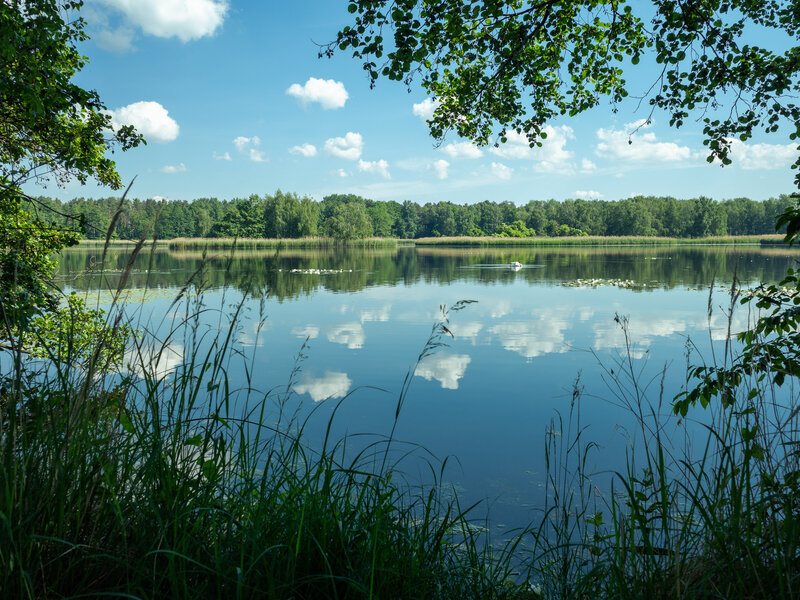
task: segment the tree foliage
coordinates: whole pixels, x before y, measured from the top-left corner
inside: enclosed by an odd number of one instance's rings
[[[351,0],[347,6],[355,20],[320,52],[329,56],[338,50],[350,52],[363,66],[373,86],[380,77],[404,82],[410,87],[415,78],[439,104],[429,123],[431,134],[440,141],[449,130],[480,144],[505,141],[508,130],[526,134],[531,144],[540,144],[544,125],[559,115],[574,116],[598,105],[605,97],[615,106],[628,95],[643,96],[651,108],[667,111],[671,125],[679,127],[692,115],[701,120],[709,159],[728,163],[732,139],[747,140],[759,129],[773,134],[784,123],[792,140],[800,133],[800,108],[793,99],[800,90],[798,48],[790,44],[797,39],[800,14],[795,0],[490,0],[463,2],[448,0]],[[631,89],[625,76],[644,58],[652,56],[661,68],[650,90]],[[760,29],[773,48],[750,44],[748,34]]]
[[[774,232],[774,217],[793,203],[788,195],[761,201],[739,198],[717,202],[705,197],[682,199],[667,197],[641,196],[614,201],[597,200],[531,201],[521,205],[505,202],[484,201],[473,204],[429,202],[422,205],[409,201],[377,201],[350,194],[325,196],[320,202],[278,190],[274,193],[223,201],[213,198],[199,198],[192,201],[134,200],[121,202],[115,197],[92,199],[77,198],[64,203],[44,197],[37,198],[35,202],[65,215],[55,222],[64,228],[82,214],[87,222],[80,235],[90,239],[105,239],[106,232],[116,214],[115,238],[136,240],[148,234],[157,216],[159,238],[166,239],[181,237],[275,237],[288,238],[333,234],[332,225],[338,206],[350,203],[361,204],[365,209],[373,235],[406,239],[442,235],[471,236],[500,234],[519,220],[527,229],[515,228],[527,236],[532,229],[540,236],[579,235],[582,231],[589,235],[654,236],[693,238],[711,236],[768,234]]]
[[[120,177],[107,153],[115,143],[125,150],[143,141],[131,127],[123,127],[112,133],[110,118],[96,91],[82,89],[73,79],[86,62],[75,46],[85,38],[84,22],[76,13],[83,3],[79,0],[8,0],[0,4],[0,297],[6,318],[13,322],[30,317],[35,310],[53,308],[55,298],[47,285],[55,265],[51,257],[53,253],[76,242],[78,235],[76,226],[53,226],[45,207],[25,203],[20,187],[27,182],[63,184],[74,178],[83,183],[92,178],[115,189],[121,187]],[[46,213],[37,215],[36,208]]]

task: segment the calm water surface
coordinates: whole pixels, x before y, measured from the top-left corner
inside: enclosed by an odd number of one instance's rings
[[[453,456],[445,477],[467,502],[488,498],[493,521],[500,528],[527,523],[543,501],[545,431],[561,432],[553,417],[569,414],[576,378],[585,391],[580,401],[580,422],[600,448],[591,455],[590,468],[599,472],[620,469],[637,434],[629,413],[617,406],[613,383],[604,369],[617,371],[626,341],[615,315],[629,319],[632,360],[643,384],[650,382],[649,399],[658,402],[661,372],[667,367],[663,396],[669,401],[685,380],[687,346],[694,349],[693,361],[710,357],[712,344],[720,345],[727,335],[727,291],[735,277],[742,287],[779,281],[800,255],[789,250],[748,247],[685,247],[645,249],[415,249],[344,251],[239,252],[233,257],[161,250],[140,255],[128,284],[132,294],[128,309],[140,325],[162,336],[185,314],[169,304],[190,277],[205,284],[203,327],[227,332],[226,314],[244,297],[245,303],[235,335],[236,347],[252,360],[252,386],[262,390],[286,386],[305,340],[309,340],[294,383],[295,400],[302,408],[349,394],[337,415],[337,432],[385,434],[391,430],[397,398],[405,373],[413,366],[443,306],[462,300],[477,301],[450,316],[448,344],[422,361],[401,414],[396,437],[419,445],[440,459]],[[127,251],[111,251],[102,274],[96,273],[100,251],[79,248],[65,252],[60,265],[66,286],[106,301],[128,259]],[[183,361],[182,336],[177,336],[160,367],[172,368]],[[232,361],[230,379],[243,387],[246,382],[243,361]],[[733,314],[734,332],[747,324],[746,308]],[[687,423],[667,425],[668,435],[682,438]],[[329,415],[334,403],[327,401],[318,414]],[[712,315],[708,317],[709,291],[713,286]],[[523,268],[508,267],[517,260]]]

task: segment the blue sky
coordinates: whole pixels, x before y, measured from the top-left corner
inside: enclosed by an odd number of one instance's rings
[[[692,122],[679,130],[669,128],[666,116],[656,113],[651,126],[639,130],[628,144],[628,133],[648,112],[631,101],[613,115],[607,102],[585,115],[548,124],[549,137],[543,148],[530,150],[523,140],[513,140],[499,149],[477,148],[453,136],[437,149],[423,120],[431,106],[420,89],[409,91],[401,84],[382,80],[372,91],[359,64],[343,52],[331,59],[318,59],[316,43],[328,42],[349,19],[346,0],[307,0],[303,2],[267,2],[251,0],[87,0],[83,13],[92,39],[81,46],[90,61],[78,78],[79,85],[97,90],[119,124],[133,124],[148,138],[148,146],[114,155],[124,181],[137,177],[131,196],[192,200],[201,196],[225,199],[284,190],[319,199],[330,193],[354,193],[378,200],[451,201],[465,204],[483,200],[525,202],[533,199],[598,198],[614,200],[638,194],[669,195],[683,198],[704,195],[719,199],[741,196],[761,199],[793,191],[791,164],[798,151],[782,134],[735,144],[732,167],[706,164],[699,125]],[[72,184],[63,189],[35,190],[62,198],[111,196],[109,189]],[[645,68],[633,78],[643,91],[652,74]]]

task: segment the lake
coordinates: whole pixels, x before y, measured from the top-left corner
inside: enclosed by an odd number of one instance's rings
[[[140,254],[128,282],[127,310],[138,327],[162,338],[179,325],[187,309],[171,302],[190,278],[203,285],[202,302],[190,297],[189,308],[204,307],[199,320],[204,332],[228,334],[228,315],[244,302],[233,336],[242,358],[231,362],[228,375],[235,388],[285,389],[291,379],[298,409],[317,408],[317,421],[305,432],[312,438],[319,435],[338,400],[346,396],[335,418],[335,434],[388,434],[392,428],[399,390],[441,315],[441,306],[469,300],[463,309],[450,313],[443,345],[421,360],[399,418],[395,436],[440,459],[451,457],[443,478],[467,503],[488,499],[494,528],[499,531],[528,523],[543,504],[545,432],[570,439],[578,426],[587,428],[583,436],[599,445],[589,456],[590,470],[603,474],[621,468],[639,433],[629,411],[618,405],[631,384],[618,371],[632,368],[651,403],[665,400],[658,412],[669,416],[669,402],[685,382],[687,351],[692,362],[709,361],[727,337],[729,293],[734,277],[743,288],[779,281],[800,255],[784,248],[683,246],[647,248],[521,248],[473,249],[400,247],[392,250],[299,250],[202,254],[161,250]],[[128,250],[110,250],[102,272],[98,272],[101,249],[76,248],[64,252],[60,266],[63,285],[107,304],[128,259]],[[184,360],[186,341],[181,331],[174,335],[158,369],[172,369]],[[682,440],[691,421],[673,419],[664,426],[668,435]],[[748,315],[746,306],[731,315],[733,333],[747,326]],[[424,472],[424,465],[411,458],[406,464],[412,481]],[[572,407],[575,412],[571,433],[554,418],[568,416]],[[618,320],[628,321],[630,336],[629,349]],[[576,380],[583,392],[573,405]]]

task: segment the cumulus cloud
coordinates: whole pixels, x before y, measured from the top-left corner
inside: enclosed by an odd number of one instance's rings
[[[239,136],[232,141],[238,152],[248,157],[253,162],[268,162],[268,158],[264,154],[258,147],[262,143],[258,136],[249,137]]]
[[[134,31],[131,27],[122,26],[115,29],[103,29],[94,34],[92,38],[101,49],[111,52],[120,53],[128,51],[133,48]]]
[[[339,168],[336,172],[337,175],[341,178],[346,178],[350,176],[351,174],[343,169]]]
[[[359,312],[361,322],[388,322],[389,320],[391,308],[391,304],[384,304],[381,308],[370,310],[366,309]]]
[[[286,94],[294,97],[300,101],[303,105],[314,102],[319,103],[325,110],[343,108],[349,96],[343,83],[330,79],[326,80],[310,77],[304,85],[294,83],[286,90]]]
[[[471,360],[470,356],[462,354],[454,354],[446,352],[439,352],[439,353],[427,356],[418,364],[416,369],[415,374],[429,381],[434,379],[440,382],[442,389],[458,389],[459,381],[464,375],[467,367]]]
[[[379,175],[386,179],[390,179],[391,176],[388,170],[388,162],[382,159],[377,161],[369,161],[359,160],[358,165],[358,171],[369,173],[374,173]]]
[[[574,193],[576,197],[583,199],[597,200],[603,197],[603,194],[595,190],[576,190]]]
[[[574,165],[570,162],[573,156],[572,152],[567,150],[566,146],[569,140],[574,138],[573,128],[565,126],[544,126],[543,131],[548,136],[542,140],[542,147],[531,147],[526,134],[509,131],[506,136],[507,141],[497,147],[489,149],[491,153],[502,158],[534,161],[534,171],[542,173],[568,173],[574,171]]]
[[[176,121],[169,116],[168,112],[161,104],[151,101],[140,101],[111,111],[107,111],[111,118],[112,128],[117,129],[123,126],[131,125],[150,142],[166,143],[174,140],[179,136],[179,127]]]
[[[292,154],[301,155],[305,157],[313,157],[317,155],[317,148],[313,145],[309,143],[305,143],[303,144],[294,146],[288,151]]]
[[[538,320],[519,322],[511,322],[495,325],[488,330],[496,336],[505,349],[515,352],[528,359],[546,354],[559,353],[564,353],[569,349],[565,337],[565,332],[569,327],[569,321],[566,317],[549,312],[540,315]]]
[[[212,156],[216,160],[231,161],[232,159],[230,155],[227,151],[220,155],[215,151]]]
[[[356,322],[338,325],[333,327],[327,332],[328,341],[344,345],[351,349],[357,349],[363,346],[365,339],[365,334],[361,323]]]
[[[442,180],[447,179],[448,175],[448,170],[450,166],[450,163],[443,159],[433,162],[431,166],[436,174],[437,178]]]
[[[457,142],[449,144],[440,149],[453,159],[457,159],[461,158],[472,159],[480,158],[483,154],[480,148],[476,147],[471,143],[466,141],[464,142]]]
[[[674,334],[686,331],[689,325],[686,319],[663,318],[647,313],[629,316],[630,327],[627,339],[621,327],[611,319],[595,322],[592,327],[594,334],[593,349],[598,350],[613,350],[621,356],[627,356],[629,351],[632,358],[639,359],[646,357],[650,347],[655,337],[668,337]]]
[[[361,156],[363,149],[363,139],[360,133],[349,132],[343,137],[337,137],[328,139],[325,143],[324,149],[328,154],[339,158],[343,158],[349,160],[358,160]]]
[[[327,371],[323,377],[315,378],[307,374],[304,375],[302,381],[294,386],[295,393],[302,394],[308,393],[314,402],[318,402],[327,399],[344,397],[348,392],[352,384],[351,380],[346,373]]]
[[[420,103],[415,103],[412,109],[415,116],[426,122],[432,118],[435,111],[439,104],[438,100],[434,100],[430,98],[427,98]]]
[[[506,315],[511,313],[512,307],[509,301],[505,300],[501,300],[491,305],[489,313],[492,318],[496,319],[501,318]]]
[[[655,133],[651,131],[652,123],[641,120],[626,125],[623,130],[601,128],[597,130],[596,135],[599,141],[596,147],[596,154],[607,159],[635,163],[650,162],[679,162],[687,160],[692,156],[691,148],[671,142],[660,142]]]
[[[769,170],[785,168],[792,164],[797,159],[798,153],[796,144],[777,145],[761,143],[756,145],[735,140],[729,140],[730,146],[729,156],[734,164],[745,170]]]
[[[470,339],[473,345],[476,345],[478,334],[482,330],[483,326],[480,322],[469,322],[461,323],[453,322],[448,326],[455,338],[463,338]]]
[[[188,170],[184,163],[181,163],[177,165],[166,165],[161,168],[161,172],[168,174],[173,174],[185,172]]]
[[[513,173],[513,169],[501,163],[493,162],[491,164],[491,171],[494,176],[500,179],[505,180],[509,180]]]
[[[597,168],[596,164],[589,160],[585,158],[581,160],[581,173],[585,174],[589,173],[594,172]]]
[[[296,327],[291,330],[291,333],[297,337],[305,339],[314,339],[318,337],[319,333],[319,327],[312,325],[307,325],[304,327]]]
[[[118,11],[124,15],[127,24],[139,28],[146,34],[164,38],[176,37],[182,41],[186,42],[214,34],[222,24],[227,14],[229,4],[227,0],[97,0],[102,4]]]

